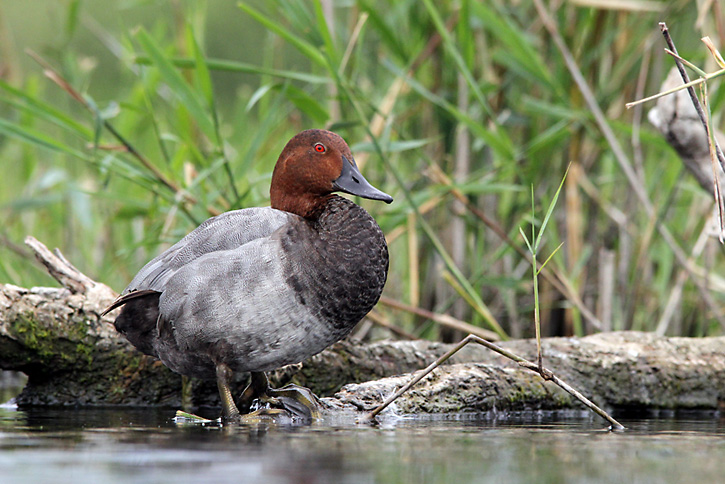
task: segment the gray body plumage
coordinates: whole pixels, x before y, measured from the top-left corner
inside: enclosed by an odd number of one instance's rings
[[[280,227],[298,217],[289,213],[269,208],[249,208],[241,210],[229,211],[209,219],[164,252],[150,261],[141,269],[123,292],[122,295],[135,291],[148,289],[163,292],[169,279],[185,266],[199,257],[218,251],[236,249],[250,241],[268,236]]]
[[[216,364],[223,363],[235,371],[266,371],[303,360],[347,335],[379,299],[387,276],[388,254],[383,234],[371,216],[359,206],[338,196],[331,196],[318,219],[311,221],[293,214],[269,208],[256,208],[229,212],[208,220],[141,270],[124,292],[123,310],[115,325],[140,350],[158,357],[171,369],[182,374],[204,378],[214,378]]]

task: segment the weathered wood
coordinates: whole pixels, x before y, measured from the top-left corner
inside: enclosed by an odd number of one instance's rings
[[[542,342],[546,366],[596,403],[607,408],[648,409],[719,409],[725,405],[725,337],[699,338],[668,338],[640,332],[618,332],[597,334],[581,338],[546,338]],[[460,357],[476,362],[454,364],[440,368],[424,379],[408,393],[395,402],[393,411],[405,413],[431,412],[444,413],[583,408],[574,398],[555,385],[497,355],[478,349]],[[387,396],[408,381],[410,375],[345,386],[336,396],[335,405],[346,404],[358,410],[370,411],[381,402],[381,396]],[[533,360],[536,351],[535,342],[530,339],[498,343],[503,347]]]
[[[163,405],[178,406],[182,404],[182,392],[186,391],[190,403],[196,406],[219,405],[215,382],[194,381],[184,390],[182,379],[153,358],[136,351],[112,326],[112,315],[101,319],[100,312],[116,298],[113,291],[95,286],[93,292],[75,294],[64,288],[38,288],[26,289],[11,285],[0,285],[0,369],[21,371],[28,375],[28,383],[17,399],[20,405]],[[303,364],[284,368],[271,375],[272,382],[278,385],[293,381],[307,386],[322,395],[330,395],[349,382],[359,382],[414,370],[425,364],[441,345],[430,342],[376,344],[361,346],[345,340]],[[240,391],[245,382],[245,375],[241,375],[237,385]]]
[[[215,383],[194,381],[189,385],[157,361],[136,351],[112,326],[113,314],[101,319],[100,312],[117,296],[110,288],[89,279],[74,285],[75,293],[66,288],[24,288],[0,284],[0,369],[22,371],[28,375],[28,383],[16,401],[22,405],[153,405],[182,406],[182,393],[193,406],[219,405]],[[667,338],[639,332],[603,333],[582,338],[550,338],[543,341],[545,365],[603,407],[716,409],[725,402],[725,338]],[[455,412],[536,409],[578,408],[578,403],[554,385],[542,381],[539,376],[479,346],[468,346],[394,404],[400,412]],[[271,375],[273,384],[295,383],[307,386],[320,396],[336,395],[325,400],[330,406],[369,410],[411,376],[385,378],[418,370],[445,352],[451,346],[427,341],[387,341],[365,344],[347,340],[339,343],[299,365],[284,368]],[[529,339],[499,343],[516,353],[534,360],[535,344]],[[239,391],[245,383],[242,378],[236,383]],[[65,270],[63,274],[72,278],[73,271]],[[61,256],[53,264],[65,264]]]

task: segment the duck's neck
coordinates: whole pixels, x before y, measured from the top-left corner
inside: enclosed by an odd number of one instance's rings
[[[316,194],[307,193],[290,193],[289,191],[272,189],[270,192],[271,207],[280,210],[296,214],[308,220],[317,220],[323,212],[329,201],[334,195],[330,194],[321,196]]]

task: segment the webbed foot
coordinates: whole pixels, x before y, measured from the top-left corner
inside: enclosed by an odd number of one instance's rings
[[[264,372],[252,372],[250,385],[242,392],[238,408],[231,394],[230,383],[232,376],[232,371],[226,364],[218,364],[216,368],[217,380],[222,406],[222,420],[230,422],[242,422],[264,418],[273,418],[283,416],[308,420],[318,419],[320,415],[317,397],[307,388],[292,384],[287,385],[280,389],[274,389],[269,386],[269,382]]]
[[[313,419],[318,419],[320,415],[317,397],[307,388],[292,384],[279,389],[272,389],[265,374],[261,372],[251,372],[252,381],[244,391],[240,400],[241,405],[252,413],[261,414],[279,415],[281,411],[292,418]]]

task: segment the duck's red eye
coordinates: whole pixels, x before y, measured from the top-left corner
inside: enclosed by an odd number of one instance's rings
[[[319,153],[325,153],[326,151],[326,147],[321,143],[316,143],[314,146],[315,151]]]

